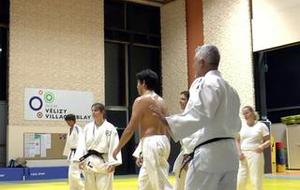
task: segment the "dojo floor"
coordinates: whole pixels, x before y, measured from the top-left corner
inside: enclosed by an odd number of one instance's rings
[[[288,172],[280,174],[269,174],[265,175],[264,186],[264,190],[300,190],[300,171],[291,171],[293,172]],[[25,182],[27,183],[19,182],[0,182],[0,189],[3,190],[68,190],[68,185],[65,179],[60,181],[36,182]],[[114,190],[137,190],[137,176],[116,176],[114,183]],[[174,177],[171,175],[170,179],[173,184],[174,181]]]

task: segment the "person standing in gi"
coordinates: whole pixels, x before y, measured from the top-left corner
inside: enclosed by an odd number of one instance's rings
[[[238,161],[237,152],[234,140],[241,127],[241,121],[239,115],[240,101],[237,92],[222,78],[221,74],[218,70],[220,58],[219,49],[215,46],[206,44],[197,48],[195,55],[195,65],[196,78],[190,88],[190,98],[188,102],[187,107],[183,113],[165,117],[159,110],[155,104],[150,108],[161,120],[166,126],[173,139],[177,141],[194,133],[199,130],[199,137],[197,140],[197,145],[191,155],[192,159],[188,168],[185,187],[186,190],[235,190],[236,186],[238,167]]]
[[[76,152],[76,147],[77,149],[79,139],[82,134],[82,128],[78,125],[76,123],[76,118],[74,114],[70,114],[66,115],[65,120],[67,124],[70,128],[69,129],[69,133],[67,134],[67,138],[63,154],[65,157],[66,155],[69,162],[68,177],[68,179],[70,190],[84,190],[84,182],[82,178],[81,177],[81,171],[80,171],[78,162],[74,162],[74,156]]]
[[[82,137],[78,145],[75,157],[80,163],[80,168],[84,170],[85,178],[85,190],[112,190],[112,185],[115,167],[122,163],[121,153],[115,156],[118,159],[114,159],[112,155],[113,151],[118,144],[119,140],[118,134],[115,126],[114,126],[105,119],[105,106],[100,103],[96,103],[91,106],[92,114],[94,120],[86,125],[84,129]]]
[[[189,161],[186,160],[189,158],[189,154],[192,153],[195,147],[200,134],[199,135],[199,131],[197,131],[190,136],[180,140],[181,147],[181,151],[177,157],[174,164],[173,169],[175,176],[174,190],[184,190],[185,183],[186,177]],[[188,102],[190,95],[189,91],[182,91],[180,94],[180,101],[179,101],[181,109],[184,111]]]

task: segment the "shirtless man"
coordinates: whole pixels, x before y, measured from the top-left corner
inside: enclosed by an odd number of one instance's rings
[[[141,157],[144,159],[140,171],[138,180],[139,182],[139,190],[168,190],[172,188],[168,180],[168,175],[169,165],[167,161],[170,151],[170,143],[168,138],[166,135],[166,128],[163,127],[161,121],[155,116],[149,108],[149,106],[154,104],[161,109],[162,113],[166,114],[167,109],[163,99],[153,91],[158,81],[158,77],[156,73],[148,69],[140,72],[136,75],[137,81],[137,89],[140,97],[136,98],[133,106],[131,119],[124,131],[117,147],[113,152],[113,156],[116,156],[121,150],[124,145],[130,140],[133,135],[135,130],[139,128],[140,134]]]

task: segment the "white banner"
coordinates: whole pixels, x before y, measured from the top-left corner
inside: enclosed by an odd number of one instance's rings
[[[74,114],[77,120],[82,121],[89,121],[92,119],[91,112],[91,107],[94,100],[93,93],[84,91],[73,91],[61,90],[43,89],[29,88],[25,88],[25,94],[24,105],[25,107],[24,112],[24,116],[25,120],[63,120],[67,114]]]

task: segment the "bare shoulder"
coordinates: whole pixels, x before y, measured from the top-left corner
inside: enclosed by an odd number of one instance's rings
[[[166,114],[167,112],[167,107],[164,99],[160,96],[156,94],[152,99],[152,102],[151,100],[150,104],[154,104],[156,105],[161,109],[162,113]]]
[[[160,96],[158,94],[157,96],[157,100],[162,103],[165,103],[164,99]]]
[[[167,114],[168,110],[167,106],[164,99],[163,98],[159,96],[158,101],[158,103],[161,107],[163,113],[166,114]]]
[[[164,104],[165,101],[164,100],[161,96],[155,93],[155,94],[150,97],[150,99],[151,99],[156,102],[159,103]]]
[[[146,106],[147,102],[145,98],[146,97],[141,96],[139,97],[137,97],[134,102],[133,105],[133,109],[137,110],[141,110]]]
[[[146,97],[142,96],[140,96],[136,98],[134,102],[135,105],[139,105],[143,104],[146,100]]]
[[[155,93],[153,93],[149,95],[144,95],[140,97],[143,102],[151,103],[151,104],[155,102],[158,103],[163,103],[164,101],[162,97]]]
[[[166,107],[164,99],[162,97],[155,93],[150,94],[144,95],[143,95],[137,98],[136,99],[134,105],[135,103],[135,107],[138,107],[142,109],[143,110],[147,108],[151,105],[157,105],[164,110],[165,110],[165,106]]]
[[[138,103],[142,101],[142,97],[140,96],[136,98],[134,102],[134,103]]]

